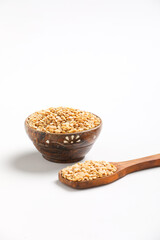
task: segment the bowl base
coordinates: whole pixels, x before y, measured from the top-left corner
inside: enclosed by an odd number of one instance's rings
[[[60,163],[72,163],[77,162],[83,159],[85,157],[82,157],[74,159],[64,159],[66,160],[62,159],[55,159],[55,158],[44,155],[42,155],[43,157],[44,158],[49,161],[51,162]]]

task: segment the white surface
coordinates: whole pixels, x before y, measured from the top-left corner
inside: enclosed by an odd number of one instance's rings
[[[86,158],[94,160],[119,161],[132,159],[158,153],[160,152],[160,82],[160,1],[101,1],[78,0],[70,1],[35,1],[0,1],[0,88],[1,128],[0,147],[0,240],[48,240],[59,239],[72,240],[105,239],[116,240],[160,240],[160,167],[131,174],[120,180],[107,186],[81,191],[72,189],[57,182],[57,172],[65,166],[48,162],[37,152],[24,131],[24,120],[31,112],[52,106],[69,106],[94,112],[103,119],[103,130],[99,138]]]

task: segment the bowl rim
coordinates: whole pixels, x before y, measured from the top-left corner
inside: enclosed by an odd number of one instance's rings
[[[28,119],[32,114],[29,115],[25,120],[25,126],[31,129],[32,129],[32,131],[40,133],[43,133],[51,135],[59,135],[57,136],[68,135],[66,136],[70,135],[81,134],[85,133],[90,132],[99,128],[102,127],[102,119],[98,116],[97,115],[90,112],[88,112],[94,115],[100,119],[100,124],[94,128],[93,128],[86,130],[78,132],[70,133],[53,133],[42,131],[37,130],[33,128],[30,126],[29,125],[27,121]]]

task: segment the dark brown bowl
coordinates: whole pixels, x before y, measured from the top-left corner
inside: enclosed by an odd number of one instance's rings
[[[34,130],[36,129],[31,128],[27,122],[28,117],[25,121],[25,128],[27,133],[29,137],[33,142],[33,143],[38,150],[42,155],[47,160],[59,163],[69,163],[76,162],[82,160],[89,151],[96,140],[101,130],[102,126],[102,120],[100,124],[100,125],[92,129],[87,130],[82,132],[63,134],[48,133],[40,131]]]

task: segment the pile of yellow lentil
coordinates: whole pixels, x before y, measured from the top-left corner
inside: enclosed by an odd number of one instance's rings
[[[51,133],[72,133],[79,132],[91,129],[97,127],[101,122],[100,118],[93,114],[88,112],[79,110],[80,109],[76,109],[65,107],[59,107],[55,108],[51,107],[51,108],[44,110],[39,111],[32,114],[28,117],[27,121],[30,127],[39,131],[41,131]]]
[[[71,166],[69,166],[61,170],[62,177],[68,180],[73,181],[87,181],[92,180],[106,176],[109,176],[113,174],[117,169],[113,164],[105,162],[106,161],[95,161],[89,160],[82,163],[78,163]]]

